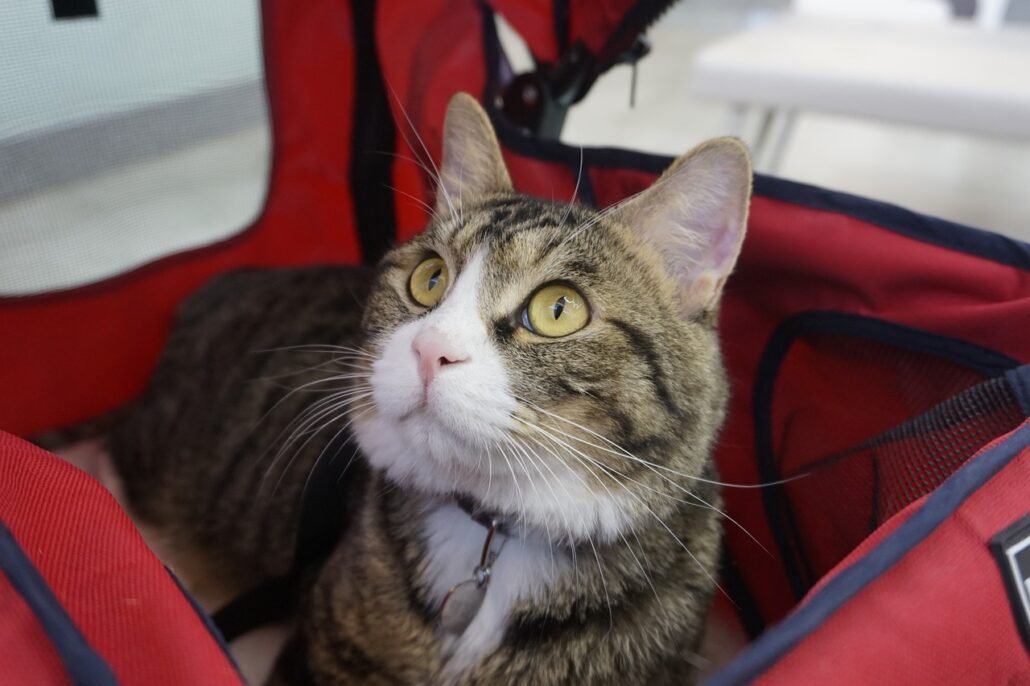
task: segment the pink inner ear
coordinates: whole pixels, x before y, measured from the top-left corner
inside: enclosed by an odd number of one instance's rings
[[[714,270],[721,273],[729,271],[736,258],[740,240],[740,221],[735,212],[731,212],[729,217],[719,217],[724,226],[720,229],[716,229],[712,241],[698,263],[697,268],[701,270]]]
[[[706,150],[684,165],[682,179],[686,196],[691,199],[683,206],[683,225],[700,235],[701,240],[691,256],[695,267],[689,270],[692,277],[707,271],[716,271],[721,278],[731,270],[736,259],[744,229],[742,211],[748,201],[750,177],[750,170],[745,157],[743,166],[735,155],[721,155],[712,150]]]
[[[702,145],[676,162],[656,184],[620,209],[614,216],[648,239],[663,256],[670,274],[678,280],[681,292],[685,294],[684,310],[690,311],[713,306],[717,302],[723,283],[733,268],[741,245],[751,186],[751,169],[747,150],[740,142],[730,139],[719,139]]]
[[[736,205],[739,201],[728,189],[702,189],[694,186],[683,192],[688,201],[674,208],[664,219],[667,224],[657,237],[671,263],[679,266],[677,275],[681,280],[688,281],[698,278],[701,274],[715,272],[721,277],[731,270],[739,249],[742,231],[740,210]],[[680,251],[681,259],[676,259],[667,253],[671,249]],[[690,240],[676,240],[677,232]]]

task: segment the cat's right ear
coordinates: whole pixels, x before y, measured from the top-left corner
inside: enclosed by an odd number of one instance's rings
[[[435,205],[436,212],[442,216],[450,216],[461,207],[462,203],[484,195],[511,190],[512,186],[495,133],[487,115],[475,99],[467,93],[459,92],[449,102],[444,123],[443,146],[443,159],[439,172],[439,180]]]

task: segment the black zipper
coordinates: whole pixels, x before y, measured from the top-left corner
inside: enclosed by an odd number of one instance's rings
[[[396,240],[396,220],[393,192],[391,188],[396,132],[375,43],[376,1],[372,0],[351,0],[355,54],[355,91],[353,101],[354,118],[353,123],[350,168],[350,179],[357,233],[365,264],[375,264]]]

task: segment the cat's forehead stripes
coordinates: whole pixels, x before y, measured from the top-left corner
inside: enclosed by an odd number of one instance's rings
[[[543,201],[522,196],[503,195],[464,209],[464,219],[459,225],[442,229],[445,239],[456,252],[465,256],[470,254],[479,246],[489,244],[494,250],[503,250],[527,234],[541,234],[535,237],[537,253],[523,256],[533,262],[540,261],[563,242],[573,229],[589,219],[594,213],[577,205]]]

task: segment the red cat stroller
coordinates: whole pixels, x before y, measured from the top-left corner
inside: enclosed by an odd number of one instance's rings
[[[777,486],[726,489],[728,551],[723,564],[719,606],[752,640],[742,654],[708,680],[710,684],[1030,683],[1030,249],[1030,245],[857,197],[759,176],[743,256],[727,291],[720,324],[734,396],[716,459],[726,482]],[[639,53],[638,36],[668,3],[655,1],[377,0],[264,0],[261,7],[266,88],[273,130],[273,160],[265,204],[256,220],[229,238],[172,254],[90,284],[0,299],[0,429],[0,509],[0,683],[231,684],[241,680],[218,637],[103,489],[84,474],[19,438],[96,417],[129,401],[141,390],[158,355],[177,303],[215,274],[243,266],[373,262],[390,244],[415,234],[426,219],[415,199],[431,199],[433,187],[416,160],[439,157],[441,117],[452,92],[476,93],[492,115],[517,189],[549,197],[571,199],[582,164],[579,200],[603,207],[645,187],[671,159],[611,148],[578,150],[549,139],[566,108],[610,65]],[[540,67],[534,75],[513,78],[498,40],[494,15],[501,12],[525,39]],[[536,107],[520,112],[512,100],[528,82],[542,95]],[[146,146],[155,132],[126,130],[121,144]],[[34,159],[17,159],[21,170],[31,172]]]

